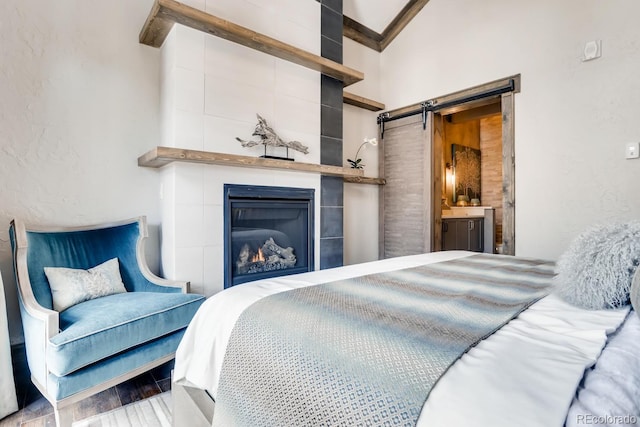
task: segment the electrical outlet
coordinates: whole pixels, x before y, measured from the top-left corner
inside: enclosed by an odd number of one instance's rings
[[[590,41],[585,44],[583,52],[583,61],[589,61],[601,57],[601,51],[602,49],[601,44],[601,40],[593,40],[595,41]]]
[[[625,152],[626,154],[626,159],[635,159],[640,157],[640,143],[636,142],[632,143],[627,143]]]

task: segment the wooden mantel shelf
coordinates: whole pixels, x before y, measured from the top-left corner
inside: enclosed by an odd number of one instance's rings
[[[158,146],[138,158],[138,165],[142,167],[158,168],[173,162],[185,162],[229,166],[269,169],[277,169],[322,174],[320,175],[336,176],[346,178],[363,178],[363,171],[359,169],[343,168],[343,167],[274,159],[263,158],[221,153]]]
[[[382,178],[368,177],[363,177],[345,177],[343,180],[348,183],[366,184],[381,185],[385,185],[386,183],[386,179]]]
[[[144,25],[139,36],[139,42],[154,47],[160,47],[169,33],[175,22],[254,49],[317,71],[341,81],[347,86],[364,79],[364,74],[356,70],[264,35],[189,6],[174,0],[156,0]]]

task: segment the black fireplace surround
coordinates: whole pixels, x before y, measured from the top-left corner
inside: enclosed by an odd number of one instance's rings
[[[310,271],[314,270],[314,189],[262,186],[253,186],[224,184],[224,288],[255,280]]]

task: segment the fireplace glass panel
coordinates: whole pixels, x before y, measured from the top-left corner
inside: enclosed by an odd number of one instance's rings
[[[257,187],[252,187],[251,197],[232,197],[228,199],[226,241],[228,246],[225,250],[226,266],[225,287],[264,278],[309,271],[313,270],[311,259],[313,255],[312,243],[310,210],[312,199],[298,200],[294,194],[291,199],[284,198],[285,193],[279,192],[271,197],[266,197],[255,192]],[[268,194],[272,187],[263,187]]]

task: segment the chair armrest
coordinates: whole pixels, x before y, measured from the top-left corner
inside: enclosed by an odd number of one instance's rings
[[[43,324],[44,325],[43,330],[44,331],[43,338],[49,340],[60,332],[59,327],[59,313],[53,310],[47,309],[39,305],[32,293],[28,296],[21,292],[19,296],[21,300],[24,310],[33,320]]]
[[[17,246],[14,260],[14,264],[23,328],[28,363],[31,374],[38,382],[46,387],[48,373],[46,353],[50,339],[59,333],[59,313],[41,306],[37,301],[32,290],[26,260],[26,242],[16,242]],[[16,240],[21,240],[25,233],[15,233]],[[24,227],[23,223],[15,222],[14,227]]]
[[[14,268],[18,290],[18,295],[23,305],[25,312],[35,320],[45,324],[46,340],[50,339],[59,333],[59,312],[45,308],[38,303],[33,292],[29,276],[26,257],[27,257],[27,243],[21,241],[22,237],[26,235],[24,231],[20,232],[17,228],[24,228],[24,223],[15,221],[14,226],[16,230],[15,234],[16,244],[14,264]]]
[[[143,216],[138,219],[140,226],[139,225],[140,235],[136,248],[136,256],[139,268],[142,274],[147,280],[153,284],[164,287],[180,288],[182,293],[188,293],[190,290],[190,282],[165,279],[159,277],[152,272],[147,265],[144,247],[145,242],[148,237],[148,234],[146,221],[146,217]]]
[[[31,372],[31,376],[37,380],[43,387],[47,387],[47,378],[49,373],[47,365],[47,353],[49,346],[50,339],[59,333],[58,327],[59,321],[58,313],[44,308],[35,302],[34,298],[32,302],[28,302],[29,298],[25,299],[23,294],[19,292],[18,298],[19,298],[27,358],[28,365]]]
[[[145,268],[141,267],[141,271],[144,277],[150,282],[154,284],[159,286],[166,287],[179,288],[182,293],[190,293],[190,282],[186,281],[182,281],[172,280],[161,278],[155,275],[145,266]]]

